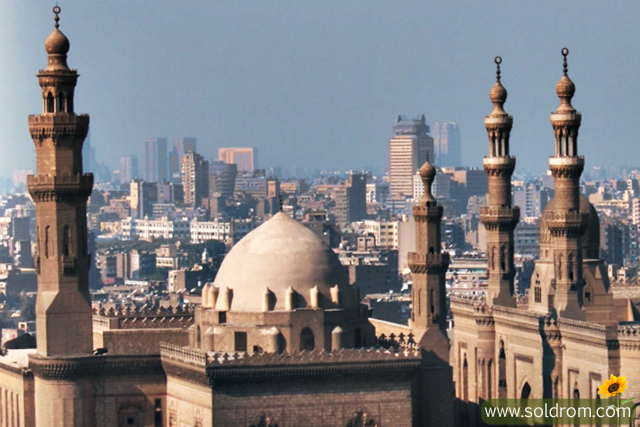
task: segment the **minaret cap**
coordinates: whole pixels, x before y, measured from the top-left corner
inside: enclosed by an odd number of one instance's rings
[[[427,156],[427,161],[423,164],[419,171],[423,184],[424,188],[424,194],[421,200],[428,201],[436,201],[432,194],[432,184],[434,180],[436,174],[436,170],[434,166],[430,162]]]
[[[503,59],[499,56],[495,56],[495,62],[497,66],[496,73],[496,82],[492,88],[490,92],[490,99],[494,105],[494,109],[490,115],[502,115],[506,114],[503,108],[505,102],[507,98],[507,91],[502,85],[500,79],[500,65]]]
[[[48,54],[48,64],[45,70],[69,70],[66,60],[70,45],[69,41],[65,35],[59,30],[59,14],[61,10],[59,6],[55,6],[53,9],[55,16],[55,30],[49,35],[45,41],[45,49]]]
[[[574,110],[571,104],[571,100],[575,93],[575,86],[571,79],[568,76],[567,58],[569,51],[566,47],[562,49],[562,54],[564,58],[563,69],[563,75],[559,81],[556,86],[556,93],[560,99],[561,103],[557,111],[558,112],[569,110]]]

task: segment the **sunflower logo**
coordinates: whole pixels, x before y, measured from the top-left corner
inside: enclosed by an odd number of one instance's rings
[[[620,376],[617,377],[611,374],[610,378],[604,381],[604,382],[599,388],[598,394],[600,394],[602,398],[608,398],[616,396],[618,394],[623,394],[626,388],[627,384],[626,377]]]

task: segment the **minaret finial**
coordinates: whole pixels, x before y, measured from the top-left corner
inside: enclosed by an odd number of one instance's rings
[[[500,65],[502,61],[502,59],[500,56],[496,56],[494,60],[497,66],[496,73],[496,77],[498,82],[500,82],[500,73],[501,75],[500,69]]]
[[[59,13],[61,12],[61,8],[56,4],[53,9],[53,13],[55,14],[54,21],[55,19],[55,28],[58,29],[59,27],[59,22],[60,18],[59,17]]]
[[[280,212],[283,212],[283,198],[282,194],[279,194],[279,208]]]
[[[564,58],[563,69],[564,76],[565,74],[566,76],[568,72],[567,57],[569,53],[569,52],[568,48],[564,47],[561,52]]]

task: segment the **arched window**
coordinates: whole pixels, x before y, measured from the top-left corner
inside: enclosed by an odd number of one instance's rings
[[[468,364],[467,359],[465,354],[463,364],[463,373],[462,371],[463,377],[463,401],[468,402],[469,398],[469,391],[468,370]]]
[[[46,98],[46,113],[53,113],[55,108],[54,104],[55,104],[54,98],[50,91]]]
[[[531,393],[531,388],[528,382],[525,382],[521,392],[521,399],[527,399],[530,397]]]
[[[507,392],[506,369],[506,354],[503,340],[500,341],[499,357],[498,376],[499,374],[498,389],[498,398],[503,399],[507,397]]]
[[[430,291],[430,311],[433,316],[435,313],[435,291],[436,290],[432,289]]]
[[[45,229],[45,241],[44,245],[45,257],[48,258],[49,256],[49,232],[50,226],[46,226]]]
[[[568,262],[567,266],[568,270],[568,277],[570,281],[573,281],[574,279],[574,259],[573,254],[570,254],[568,257]]]
[[[564,258],[563,260],[563,255],[561,254],[558,259],[558,280],[562,280],[563,274],[563,264]]]
[[[507,263],[506,251],[504,247],[502,247],[501,250],[500,258],[501,266],[501,271],[505,272],[504,271],[506,270],[506,261]]]
[[[487,399],[491,399],[493,396],[493,389],[492,391],[493,383],[493,376],[492,378],[493,372],[492,373],[493,367],[493,363],[490,359],[487,365]]]
[[[310,351],[314,350],[315,346],[314,332],[310,328],[306,327],[301,331],[300,338],[300,351]]]
[[[65,109],[65,101],[64,94],[61,92],[59,92],[59,93],[56,100],[57,107],[56,112],[66,112]]]
[[[63,229],[63,255],[65,256],[69,256],[71,252],[70,243],[71,238],[70,231],[70,227],[66,224]]]
[[[196,335],[197,348],[200,349],[201,347],[201,330],[200,325],[198,325],[196,331]]]

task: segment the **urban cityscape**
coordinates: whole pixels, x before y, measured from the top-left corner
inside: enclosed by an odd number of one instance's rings
[[[423,111],[400,111],[386,122],[384,167],[336,169],[277,164],[262,145],[232,141],[213,150],[194,135],[148,137],[126,152],[91,146],[90,115],[74,97],[87,78],[79,79],[72,35],[65,35],[65,14],[55,5],[50,29],[35,28],[45,41],[41,68],[30,84],[41,89],[41,112],[33,111],[25,124],[35,148],[34,169],[15,168],[2,185],[0,204],[0,426],[276,427],[317,426],[372,427],[481,426],[481,404],[491,399],[600,399],[598,388],[611,375],[626,376],[629,395],[640,393],[640,166],[611,165],[584,155],[577,138],[583,123],[578,95],[592,89],[571,79],[573,54],[559,45],[552,66],[557,78],[549,128],[539,129],[540,142],[551,155],[541,174],[519,171],[513,135],[522,118],[510,115],[507,91],[511,64],[495,56],[484,97],[484,156],[470,160],[465,128],[453,117],[435,122]],[[629,423],[640,427],[640,412]]]

